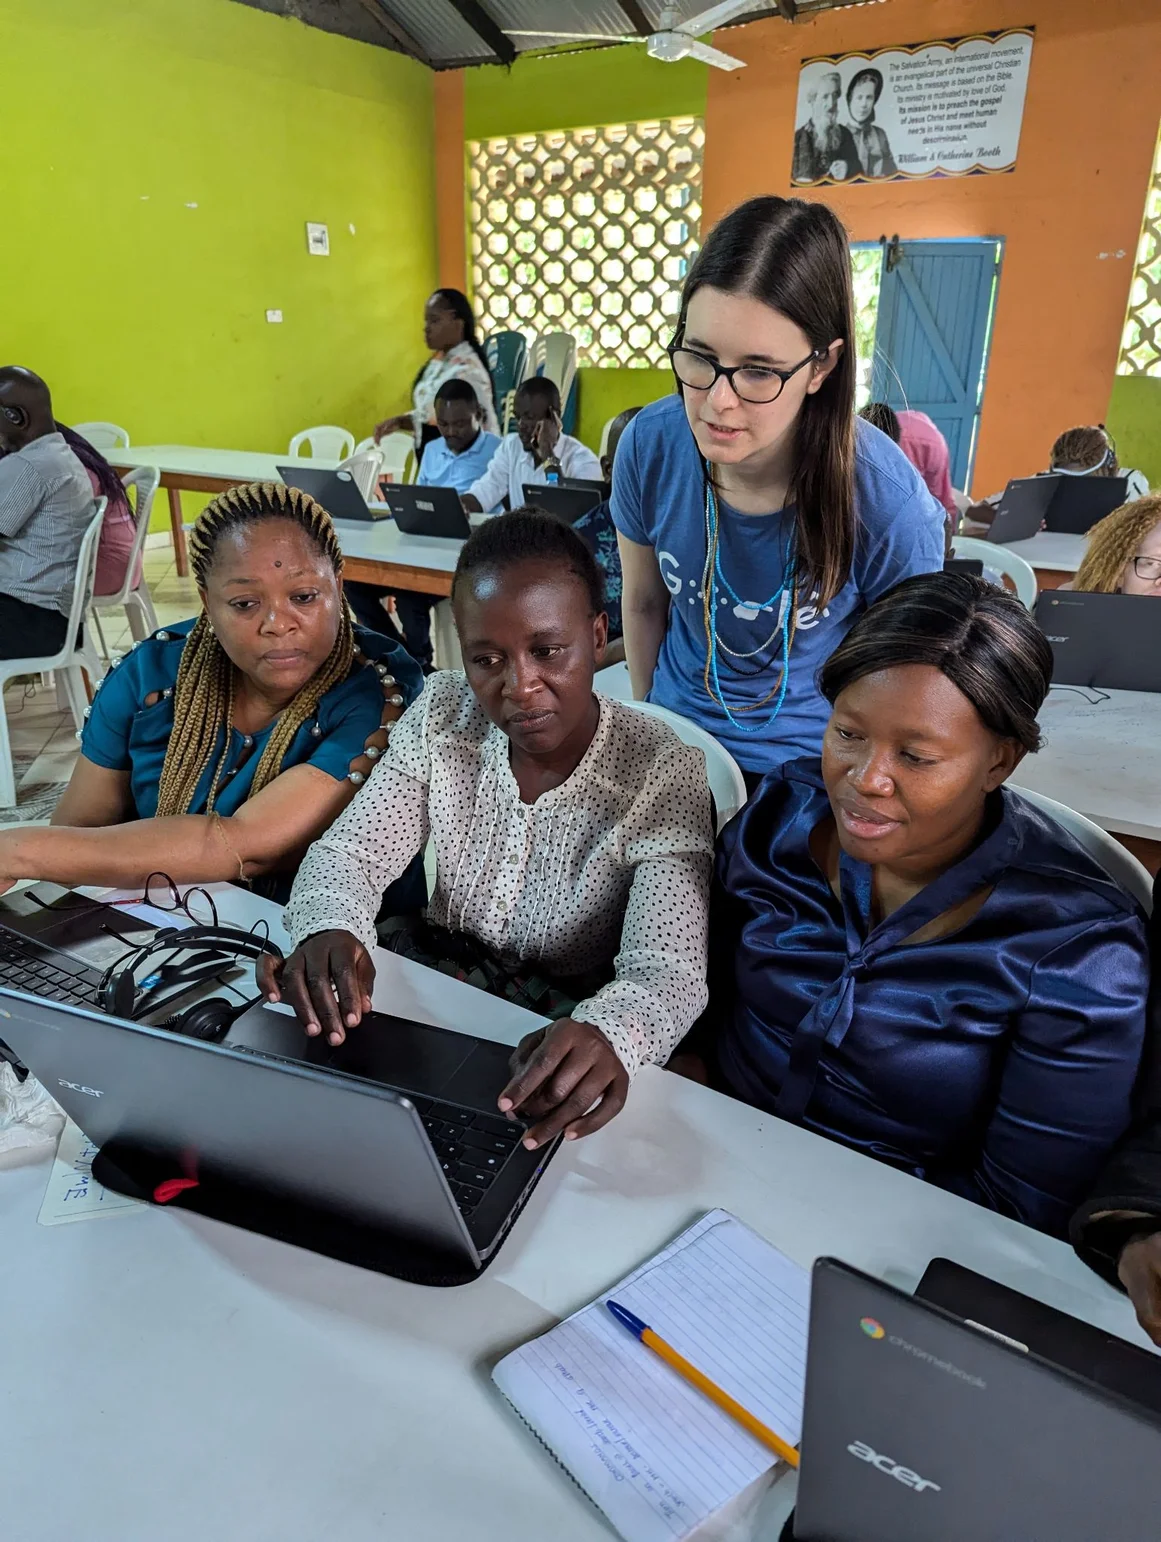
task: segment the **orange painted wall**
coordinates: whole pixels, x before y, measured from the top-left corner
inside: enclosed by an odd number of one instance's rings
[[[465,291],[467,287],[464,101],[463,70],[436,72],[434,79],[436,205],[439,285]]]
[[[809,56],[960,36],[973,31],[1034,24],[1036,31],[1017,167],[1011,174],[829,189],[818,193],[835,207],[855,240],[901,237],[1004,236],[1006,243],[973,486],[978,495],[1001,488],[1009,477],[1042,469],[1054,435],[1068,425],[1105,420],[1161,109],[1161,3],[1153,0],[891,0],[886,4],[832,12],[792,25],[773,19],[730,30],[718,38],[749,67],[733,73],[710,70],[705,157],[705,225],[750,195],[794,192],[789,180],[799,64]]]

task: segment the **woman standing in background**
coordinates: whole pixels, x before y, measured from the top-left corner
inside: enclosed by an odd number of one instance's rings
[[[412,432],[418,450],[435,433],[435,397],[441,385],[453,378],[463,379],[471,385],[481,408],[483,430],[493,434],[499,432],[494,408],[492,383],[482,348],[477,338],[474,314],[466,296],[456,289],[442,288],[435,291],[426,302],[424,316],[424,337],[432,355],[416,376],[412,389],[413,409],[383,420],[375,429],[375,441],[395,432]]]
[[[627,426],[618,450],[611,507],[621,546],[626,654],[635,696],[657,702],[697,722],[729,749],[751,781],[792,758],[818,753],[829,711],[815,684],[816,672],[866,606],[904,577],[942,568],[945,516],[897,445],[854,417],[854,330],[849,245],[838,218],[825,204],[769,196],[743,203],[714,228],[687,278],[671,357],[679,393],[647,407]]]

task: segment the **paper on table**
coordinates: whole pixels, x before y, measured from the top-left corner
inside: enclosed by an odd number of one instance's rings
[[[139,1202],[103,1187],[92,1178],[91,1166],[98,1149],[71,1120],[66,1120],[37,1221],[43,1225],[55,1225],[96,1216],[114,1214],[130,1209],[143,1208]]]
[[[686,1536],[773,1465],[773,1454],[616,1323],[601,1298],[543,1337],[508,1356],[494,1370],[494,1380],[522,1416],[629,1542],[668,1542]],[[711,1212],[660,1254],[608,1293],[643,1319],[697,1367],[793,1445],[800,1440],[809,1300],[809,1275],[726,1212]]]

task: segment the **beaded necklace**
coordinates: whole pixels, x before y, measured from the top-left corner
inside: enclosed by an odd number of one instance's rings
[[[706,693],[722,710],[730,724],[741,732],[757,734],[766,730],[774,722],[785,700],[789,675],[789,656],[797,627],[796,543],[793,536],[788,540],[781,581],[772,595],[758,608],[760,612],[779,604],[779,621],[772,633],[756,648],[744,653],[731,649],[717,633],[717,612],[721,599],[719,585],[736,606],[752,610],[755,606],[739,598],[723,571],[720,547],[720,518],[716,496],[707,469],[705,499],[706,558],[702,578],[703,615],[707,644],[703,681]],[[759,702],[731,706],[726,700],[719,673],[719,653],[738,661],[760,658],[779,637],[780,670],[774,685]],[[774,706],[761,722],[742,722],[734,715],[758,711],[773,700]],[[768,668],[772,660],[766,659],[750,672],[739,669],[736,662],[730,666],[735,673],[750,679]]]

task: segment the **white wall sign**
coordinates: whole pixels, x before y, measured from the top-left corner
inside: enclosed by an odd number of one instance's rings
[[[1034,31],[1023,28],[896,48],[803,60],[800,74],[791,180],[798,185],[830,184],[842,181],[901,180],[1011,171],[1015,168]]]
[[[313,255],[329,256],[329,236],[327,224],[307,222],[306,227],[308,252]]]

